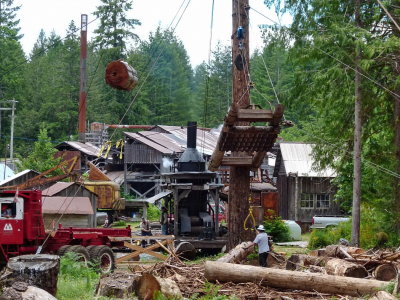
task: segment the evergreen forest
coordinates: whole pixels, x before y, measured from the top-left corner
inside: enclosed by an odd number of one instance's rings
[[[282,130],[279,140],[315,143],[315,154],[320,167],[331,166],[337,173],[335,180],[338,190],[336,197],[345,212],[350,213],[353,189],[353,161],[356,79],[356,74],[360,75],[360,85],[356,88],[362,100],[361,112],[362,130],[361,138],[362,210],[367,211],[373,220],[369,226],[389,233],[391,242],[399,244],[400,222],[400,28],[400,0],[389,0],[382,3],[370,0],[264,0],[265,6],[274,9],[278,20],[285,14],[290,14],[293,21],[289,26],[282,26],[277,22],[263,28],[264,47],[251,54],[250,68],[252,85],[251,102],[267,109],[281,102],[285,107],[285,119],[294,122],[294,127]],[[135,33],[140,29],[140,20],[127,18],[127,11],[135,9],[133,0],[102,0],[95,13],[100,22],[94,37],[88,41],[87,80],[87,121],[114,124],[184,125],[190,120],[197,121],[199,126],[213,128],[221,124],[231,102],[232,72],[231,46],[220,44],[211,51],[210,61],[192,67],[185,46],[172,29],[155,28],[146,40],[139,40]],[[0,21],[0,100],[17,99],[14,140],[16,154],[23,156],[31,152],[41,129],[45,129],[52,142],[77,139],[77,126],[80,80],[80,25],[71,22],[62,37],[52,32],[41,32],[31,53],[24,53],[20,42],[21,37],[17,12],[19,8],[10,0],[1,0]],[[138,71],[139,79],[137,87],[129,92],[112,89],[104,83],[104,71],[108,63],[118,59],[126,61]],[[5,156],[10,135],[10,114],[2,111],[0,150],[1,156]],[[359,9],[359,17],[355,16],[355,9]]]

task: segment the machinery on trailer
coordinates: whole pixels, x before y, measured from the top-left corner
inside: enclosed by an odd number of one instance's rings
[[[130,226],[122,229],[108,228],[63,228],[60,224],[59,228],[46,232],[43,222],[42,207],[42,195],[41,191],[15,191],[0,191],[0,261],[3,265],[11,257],[25,254],[44,253],[63,255],[68,252],[75,252],[85,261],[89,260],[98,261],[102,272],[109,272],[113,270],[115,266],[115,261],[113,249],[125,250],[124,243],[114,238],[123,237],[131,237],[131,230]]]

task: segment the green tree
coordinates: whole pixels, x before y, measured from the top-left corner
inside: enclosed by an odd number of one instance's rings
[[[33,148],[28,156],[26,157],[19,156],[19,162],[17,163],[17,167],[20,172],[26,169],[30,169],[34,170],[38,172],[42,172],[57,166],[60,161],[60,158],[54,158],[54,154],[58,151],[54,148],[50,138],[49,138],[47,134],[47,129],[42,128],[40,131],[38,136],[38,140],[34,143]]]
[[[132,9],[132,0],[121,0],[117,1],[113,0],[101,0],[102,5],[98,6],[97,9],[94,13],[95,16],[100,19],[100,26],[94,31],[95,35],[94,46],[98,49],[104,49],[117,48],[120,54],[124,53],[127,47],[127,44],[130,40],[137,41],[138,37],[133,31],[137,25],[142,25],[137,19],[128,18],[126,13]],[[119,57],[114,58],[118,59]]]
[[[129,60],[136,63],[138,74],[139,72],[139,87],[136,102],[148,104],[148,123],[153,124],[178,125],[185,125],[187,121],[191,119],[193,98],[191,95],[192,71],[187,53],[181,41],[177,39],[173,32],[168,30],[162,31],[159,27],[155,33],[151,33],[148,41],[142,41],[137,50],[131,53]]]

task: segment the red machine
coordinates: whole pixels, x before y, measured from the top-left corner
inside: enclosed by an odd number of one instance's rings
[[[6,263],[10,257],[24,254],[45,253],[62,255],[68,252],[73,252],[77,253],[85,260],[99,260],[101,268],[103,272],[108,272],[115,268],[115,260],[112,248],[124,248],[123,241],[112,238],[119,237],[131,237],[131,231],[130,226],[124,229],[104,228],[63,228],[61,225],[58,229],[46,232],[43,224],[42,205],[42,195],[41,191],[2,191],[0,194],[0,263]]]

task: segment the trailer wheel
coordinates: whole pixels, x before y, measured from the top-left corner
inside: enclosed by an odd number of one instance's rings
[[[90,260],[93,261],[94,259],[94,254],[95,248],[98,246],[96,245],[90,245],[86,247],[87,251],[88,251]]]
[[[77,254],[78,256],[78,261],[82,262],[86,265],[87,265],[90,259],[89,253],[88,252],[86,248],[80,245],[75,245],[68,248],[67,247],[66,253],[68,252],[72,252]]]
[[[57,254],[57,255],[62,256],[66,253],[69,248],[73,246],[70,245],[66,245],[62,246],[58,249]]]
[[[103,246],[96,246],[92,249],[93,253],[93,255],[92,259],[99,264],[99,268],[101,273],[105,274],[110,273],[115,269],[115,257],[113,252],[111,248],[105,245],[101,245]]]

